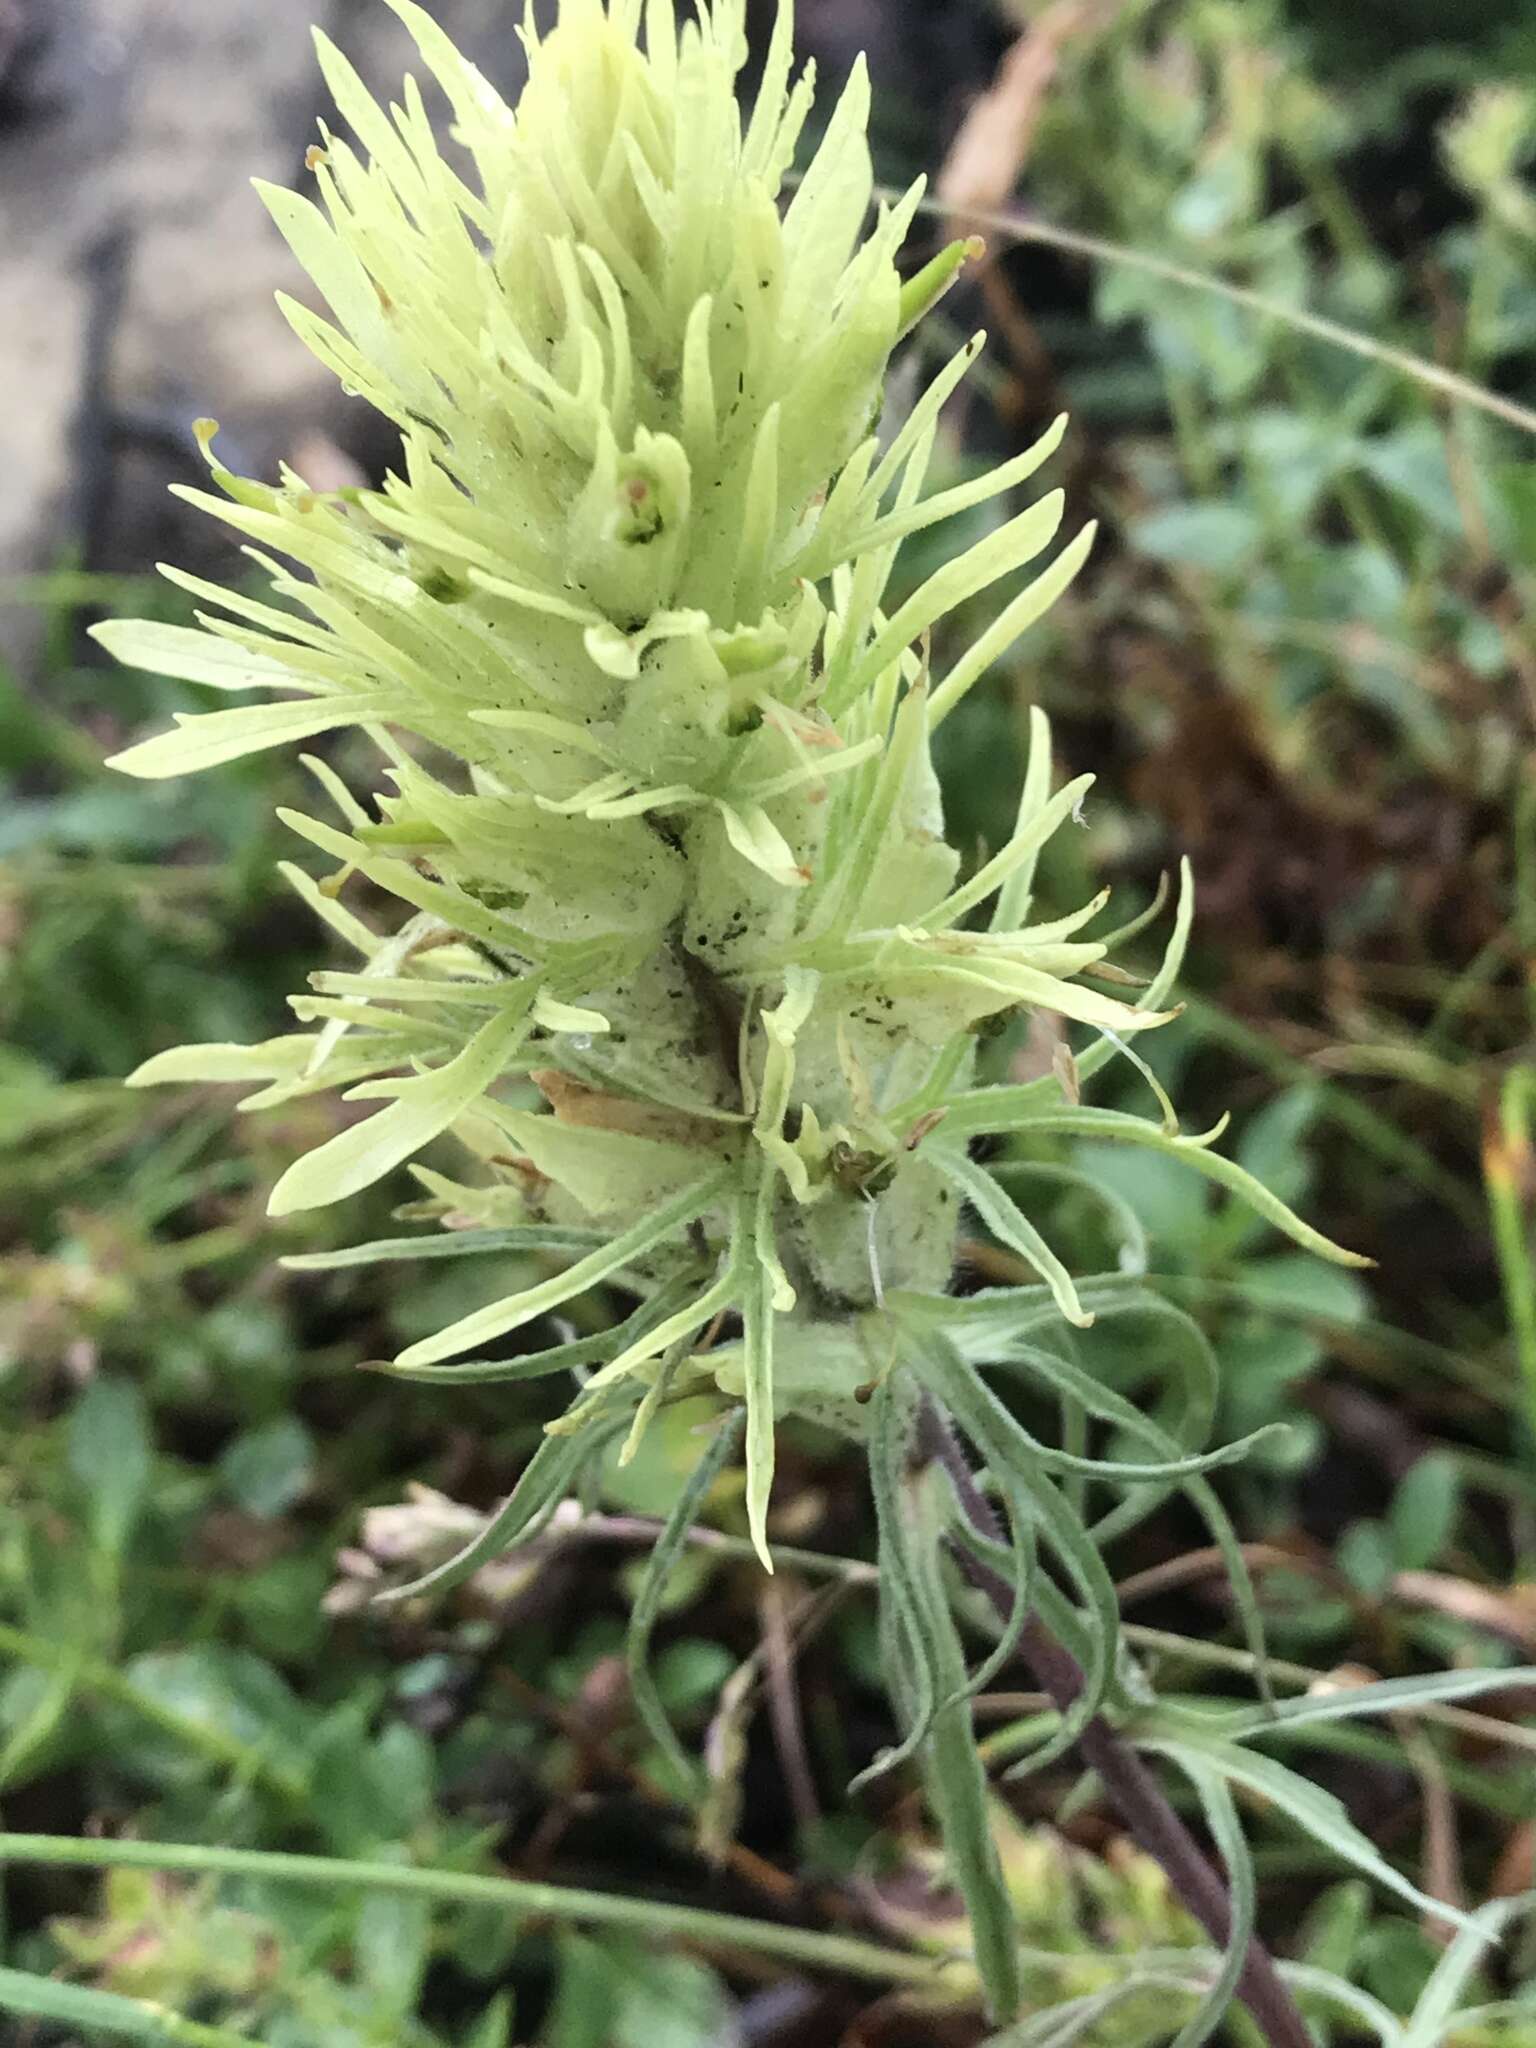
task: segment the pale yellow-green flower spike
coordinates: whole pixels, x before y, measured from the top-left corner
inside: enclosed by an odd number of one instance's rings
[[[614,1282],[666,1307],[621,1342],[578,1415],[650,1389],[640,1414],[711,1375],[748,1398],[751,1530],[763,1547],[777,1410],[860,1416],[846,1381],[816,1387],[804,1361],[850,1355],[817,1335],[879,1310],[887,1291],[947,1285],[959,1202],[933,1123],[935,1075],[963,1090],[975,1025],[1035,1005],[1122,1038],[1164,1018],[1080,986],[1105,949],[1005,914],[1063,808],[1044,805],[1041,754],[1015,842],[958,891],[928,748],[930,730],[1078,568],[1086,530],[1023,592],[1010,580],[1057,532],[1059,494],[1004,520],[887,617],[882,595],[903,535],[1019,484],[1062,431],[983,481],[924,499],[941,406],[979,348],[969,341],[902,423],[881,413],[890,354],[969,253],[956,244],[904,288],[896,263],[920,193],[873,214],[866,75],[856,67],[790,196],[783,192],[811,104],[811,77],[793,78],[790,6],[781,6],[755,104],[744,118],[734,91],[746,54],[743,1],[563,0],[553,31],[524,26],[529,82],[511,109],[412,0],[391,0],[447,104],[450,153],[414,80],[386,112],[324,36],[318,53],[343,125],[310,154],[318,202],[274,186],[261,194],[330,312],[283,300],[295,330],[351,391],[398,426],[402,452],[381,489],[329,494],[286,472],[273,487],[232,476],[208,449],[215,492],[182,493],[240,533],[272,586],[270,603],[167,572],[208,607],[201,630],[120,622],[98,636],[125,663],[258,701],[189,718],[117,756],[124,772],[163,777],[344,728],[362,728],[384,761],[369,805],[313,763],[340,822],[284,814],[338,869],[335,885],[291,879],[363,961],[294,1003],[305,1030],[256,1048],[191,1047],[149,1063],[136,1081],[256,1080],[262,1106],[334,1086],[385,1104],[288,1169],[271,1197],[274,1214],[345,1198],[453,1130],[481,1162],[473,1185],[423,1173],[427,1212],[544,1231],[572,1268],[412,1347],[405,1370],[503,1338],[585,1287]],[[1007,582],[1002,622],[930,685],[921,648],[948,610]],[[335,897],[352,875],[399,900],[397,927],[377,934]]]

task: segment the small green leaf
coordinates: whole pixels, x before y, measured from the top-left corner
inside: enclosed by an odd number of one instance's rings
[[[366,1895],[359,1908],[353,1942],[353,1963],[379,2015],[400,2024],[415,2018],[428,1959],[431,1930],[431,1908],[428,1900],[407,1895],[373,1892]]]
[[[610,1241],[607,1232],[577,1227],[531,1225],[497,1229],[450,1230],[382,1240],[315,1253],[287,1255],[280,1263],[288,1270],[306,1272],[330,1271],[400,1261],[441,1260],[472,1256],[505,1256],[529,1253],[578,1256],[600,1249]]]
[[[1022,1994],[1019,1967],[1019,1935],[992,1828],[989,1790],[973,1727],[965,1658],[942,1575],[942,1539],[936,1490],[931,1486],[907,1508],[913,1519],[914,1592],[935,1661],[933,1675],[938,1696],[953,1703],[938,1709],[923,1750],[930,1795],[942,1829],[946,1861],[966,1904],[976,1965],[990,2015],[998,2023],[1015,2018]]]
[[[147,1059],[127,1077],[125,1085],[136,1088],[170,1084],[179,1085],[203,1082],[242,1083],[300,1074],[312,1050],[312,1040],[306,1035],[294,1034],[251,1046],[229,1043],[197,1043],[173,1048]]]
[[[298,679],[280,663],[206,631],[140,619],[121,619],[92,625],[89,636],[123,665],[227,691],[277,687],[294,688]]]
[[[1063,1318],[1082,1329],[1091,1326],[1094,1316],[1083,1308],[1070,1274],[1037,1230],[996,1180],[958,1151],[935,1146],[928,1155],[967,1201],[983,1224],[999,1241],[1028,1261],[1050,1289]]]
[[[1330,1886],[1309,1910],[1303,1925],[1300,1949],[1304,1962],[1347,1978],[1354,1973],[1358,1944],[1371,1916],[1371,1893],[1364,1881],[1351,1879]]]
[[[738,1410],[722,1423],[682,1489],[653,1549],[632,1608],[626,1647],[632,1701],[641,1719],[688,1793],[696,1797],[703,1787],[703,1773],[680,1744],[660,1696],[650,1662],[650,1643],[671,1573],[708,1494],[738,1438],[741,1418]]]
[[[694,1715],[714,1701],[738,1665],[729,1651],[722,1645],[694,1635],[668,1644],[656,1660],[655,1680],[658,1698],[669,1715]]]
[[[1092,1715],[1100,1710],[1112,1681],[1119,1636],[1119,1618],[1114,1586],[1102,1557],[1078,1513],[1043,1470],[1038,1446],[977,1373],[944,1342],[932,1339],[914,1365],[978,1451],[988,1467],[1022,1504],[1011,1511],[1028,1513],[1069,1580],[1076,1599],[1069,1603],[1042,1573],[1036,1583],[1043,1618],[1054,1628],[1064,1616],[1072,1638],[1068,1644],[1084,1667],[1080,1693],[1044,1745],[1013,1766],[1009,1776],[1019,1778],[1037,1772],[1071,1747]]]
[[[295,1417],[280,1417],[242,1433],[226,1448],[219,1461],[219,1471],[234,1500],[249,1513],[266,1518],[279,1516],[305,1494],[311,1484],[315,1460],[314,1443],[307,1428]]]
[[[985,244],[979,235],[953,240],[903,285],[898,316],[898,333],[904,336],[933,308],[951,287],[966,262],[979,260],[985,253]]]
[[[1464,531],[1466,511],[1452,472],[1443,432],[1434,417],[1422,415],[1396,430],[1359,442],[1357,456],[1366,472],[1400,499],[1410,515],[1451,538],[1459,539]]]
[[[1216,1769],[1188,1758],[1183,1765],[1197,1793],[1208,1826],[1227,1870],[1230,1905],[1230,1931],[1219,1971],[1200,2007],[1175,2037],[1173,2048],[1199,2048],[1223,2024],[1245,1969],[1253,1935],[1256,1903],[1256,1881],[1253,1861],[1231,1793]]]
[[[1049,493],[933,574],[878,632],[831,709],[836,712],[858,698],[907,647],[939,619],[1040,554],[1055,535],[1064,513],[1064,495],[1058,490]]]
[[[1421,1569],[1430,1566],[1453,1539],[1461,1502],[1461,1480],[1458,1465],[1448,1453],[1431,1451],[1418,1458],[1404,1476],[1393,1499],[1388,1518],[1397,1564],[1404,1569]]]
[[[546,1435],[507,1499],[482,1530],[461,1552],[412,1583],[376,1594],[374,1605],[385,1606],[452,1589],[513,1547],[538,1519],[562,1499],[587,1459],[597,1454],[616,1432],[617,1424],[572,1436]]]
[[[463,2038],[462,2048],[512,2048],[511,2031],[514,2015],[511,1993],[502,1993],[492,2000],[481,2017]]]
[[[1484,1906],[1461,1928],[1437,1964],[1412,2013],[1401,2048],[1439,2048],[1453,2030],[1454,2015],[1471,1976],[1508,1923],[1536,1903],[1531,1893],[1521,1897],[1495,1900]]]
[[[1097,523],[1090,521],[1061,549],[1048,566],[1011,601],[934,689],[929,710],[929,726],[936,729],[986,671],[1000,661],[1071,585],[1093,549],[1098,533]]]
[[[1169,1136],[1157,1125],[1116,1110],[1052,1106],[1025,1087],[1001,1086],[970,1091],[953,1099],[941,1129],[943,1143],[951,1145],[963,1137],[1003,1131],[1098,1138],[1151,1150],[1176,1160],[1240,1197],[1249,1207],[1304,1248],[1344,1266],[1369,1267],[1375,1262],[1336,1244],[1299,1218],[1289,1207],[1235,1161],[1210,1148],[1221,1129],[1203,1138]]]
[[[557,1276],[471,1313],[431,1338],[411,1346],[394,1362],[406,1368],[433,1364],[500,1338],[620,1272],[647,1254],[677,1238],[724,1194],[734,1175],[724,1167],[649,1214]]]
[[[110,1555],[120,1555],[144,1505],[151,1473],[152,1447],[146,1405],[136,1385],[121,1379],[101,1377],[93,1381],[77,1403],[70,1419],[68,1453],[70,1470],[87,1493],[87,1517],[96,1547]]]
[[[1332,1690],[1290,1698],[1222,1722],[1222,1732],[1227,1736],[1256,1737],[1285,1727],[1405,1712],[1422,1705],[1471,1699],[1492,1691],[1527,1688],[1536,1685],[1536,1667],[1455,1669],[1357,1685],[1341,1685]]]
[[[1262,529],[1256,514],[1243,503],[1209,500],[1202,503],[1170,506],[1133,522],[1126,534],[1132,549],[1158,560],[1223,576],[1236,574],[1250,559],[1262,540]]]
[[[868,1472],[878,1531],[880,1668],[906,1733],[896,1748],[885,1750],[849,1786],[850,1793],[908,1760],[926,1740],[939,1702],[936,1655],[929,1643],[927,1621],[917,1592],[911,1533],[902,1502],[911,1415],[895,1368],[882,1379],[873,1397]]]
[[[775,1466],[774,1345],[776,1317],[774,1302],[774,1277],[754,1245],[743,1256],[741,1317],[743,1334],[742,1355],[747,1411],[746,1466],[748,1519],[751,1538],[767,1571],[774,1571],[766,1527]],[[744,1234],[753,1228],[752,1210],[745,1202],[739,1228]]]
[[[1370,1598],[1377,1598],[1385,1592],[1397,1569],[1397,1560],[1387,1527],[1375,1518],[1361,1518],[1347,1527],[1335,1545],[1335,1561],[1339,1569],[1356,1588]]]

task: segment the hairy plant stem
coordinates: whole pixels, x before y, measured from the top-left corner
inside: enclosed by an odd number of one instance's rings
[[[1133,1749],[1101,1716],[1094,1716],[1079,1738],[1078,1748],[1139,1845],[1159,1863],[1182,1902],[1218,1944],[1224,1946],[1230,1935],[1230,1909],[1225,1887],[1153,1775]],[[1271,2048],[1312,2048],[1310,2033],[1264,1944],[1253,1938],[1238,1992]],[[1005,1541],[1000,1521],[977,1482],[946,1418],[931,1397],[925,1397],[919,1413],[917,1444],[921,1456],[944,1467],[965,1517],[979,1535],[996,1544]],[[1032,1616],[1024,1625],[1018,1653],[1058,1709],[1064,1712],[1081,1693],[1084,1676],[1072,1655]],[[963,1544],[955,1544],[955,1556],[965,1576],[1006,1622],[1013,1608],[1013,1590],[1003,1576]]]

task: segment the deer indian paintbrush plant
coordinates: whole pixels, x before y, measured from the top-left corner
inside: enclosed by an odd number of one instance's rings
[[[1051,793],[1049,734],[1039,714],[1013,838],[969,875],[946,838],[930,747],[937,727],[1082,566],[1092,529],[1079,529],[945,674],[929,674],[929,629],[1048,550],[1064,517],[1059,491],[1004,519],[890,611],[882,603],[903,538],[1020,486],[1060,442],[1064,423],[986,477],[924,495],[942,409],[982,346],[969,340],[898,420],[882,411],[891,356],[971,253],[957,242],[905,283],[896,265],[920,192],[874,218],[863,71],[856,70],[787,205],[780,199],[812,101],[781,8],[751,116],[738,112],[744,0],[715,0],[679,25],[670,0],[566,0],[552,33],[525,28],[530,78],[514,113],[411,0],[391,0],[452,107],[455,154],[442,154],[415,82],[387,116],[324,37],[320,61],[353,140],[327,135],[309,159],[322,204],[271,186],[262,195],[334,317],[284,302],[299,336],[401,432],[400,465],[379,490],[318,491],[290,472],[274,488],[229,474],[202,433],[218,493],[183,493],[244,536],[274,601],[165,572],[208,607],[200,630],[120,621],[98,636],[125,663],[266,701],[192,717],[116,757],[125,773],[165,777],[357,726],[378,748],[382,782],[366,802],[319,759],[310,763],[334,814],[287,820],[335,869],[289,879],[359,960],[292,1001],[303,1031],[251,1047],[192,1045],[151,1060],[134,1082],[259,1082],[252,1109],[335,1088],[378,1106],[288,1168],[271,1196],[275,1216],[351,1197],[452,1131],[475,1161],[462,1180],[416,1164],[426,1198],[407,1213],[448,1227],[290,1263],[306,1267],[428,1255],[546,1254],[558,1270],[409,1347],[387,1370],[436,1384],[579,1373],[574,1399],[483,1536],[407,1594],[448,1585],[529,1532],[616,1437],[630,1450],[661,1403],[716,1390],[723,1421],[663,1536],[635,1621],[643,1644],[662,1574],[744,1424],[749,1527],[766,1565],[776,1420],[807,1416],[866,1445],[879,1523],[884,1647],[906,1740],[875,1767],[923,1761],[993,2009],[1014,2008],[1017,1965],[968,1708],[1035,1618],[1077,1661],[1082,1687],[1024,1768],[1040,1769],[1104,1712],[1186,1770],[1234,1873],[1243,1853],[1226,1780],[1282,1768],[1165,1718],[1121,1645],[1102,1545],[1183,1487],[1226,1552],[1251,1633],[1258,1624],[1233,1537],[1204,1474],[1247,1448],[1207,1449],[1213,1370],[1197,1330],[1120,1275],[1076,1282],[1011,1192],[1009,1163],[971,1157],[977,1139],[1088,1138],[1156,1149],[1238,1193],[1307,1248],[1347,1259],[1199,1136],[1184,1136],[1155,1081],[1158,1117],[1083,1106],[1079,1085],[1163,1022],[1191,917],[1187,875],[1164,968],[1130,1003],[1106,992],[1102,901],[1032,922],[1037,856],[1084,800],[1088,776]],[[1157,1421],[1077,1366],[1059,1331],[1128,1310],[1160,1320],[1173,1392]],[[1055,1074],[1023,1085],[977,1085],[977,1049],[992,1029],[1032,1009],[1070,1020],[1092,1041]],[[989,1473],[1007,1534],[978,1531],[944,1468],[915,1469],[919,1416],[948,1415]],[[1091,1460],[1032,1437],[986,1376],[1002,1368],[1108,1429],[1113,1455]],[[997,1647],[969,1670],[945,1541],[1008,1581]],[[952,1294],[957,1229],[968,1210],[1040,1283]],[[506,1341],[598,1287],[629,1304],[608,1332],[513,1355]],[[1189,2037],[1209,2031],[1243,1971],[1252,1907],[1235,1873],[1230,1954]],[[696,1779],[636,1655],[635,1701],[684,1786]],[[1412,1893],[1339,1813],[1330,1839],[1364,1869]],[[352,876],[400,907],[376,929],[345,901]]]

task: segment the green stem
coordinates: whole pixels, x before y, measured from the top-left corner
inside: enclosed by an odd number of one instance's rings
[[[1017,243],[1049,246],[1090,261],[1133,269],[1179,287],[1214,296],[1400,374],[1447,399],[1501,419],[1529,434],[1536,434],[1536,410],[1484,388],[1469,377],[1332,320],[1135,247],[1006,212],[966,208],[961,214],[932,198],[919,205],[918,212],[939,213],[1000,234]],[[900,197],[890,187],[876,187],[876,196],[888,200]]]
[[[167,2048],[251,2048],[250,2036],[186,2019],[157,2004],[15,1970],[0,1968],[0,2011],[59,2022],[70,2027]]]
[[[1176,445],[1185,471],[1202,495],[1214,495],[1220,487],[1220,469],[1201,415],[1195,381],[1192,375],[1169,373],[1164,380]]]
[[[1260,1661],[1247,1649],[1191,1638],[1139,1624],[1122,1623],[1122,1631],[1128,1642],[1141,1649],[1191,1662],[1252,1675]],[[1486,1743],[1536,1752],[1536,1728],[1440,1702],[1424,1702],[1411,1710],[1416,1718],[1452,1729]],[[1267,1656],[1264,1663],[1272,1680],[1306,1689],[1326,1682],[1328,1674],[1311,1666]]]
[[[355,1886],[374,1891],[421,1895],[445,1901],[499,1907],[521,1919],[539,1918],[634,1931],[655,1939],[691,1940],[710,1947],[768,1954],[832,1973],[895,1984],[942,1988],[944,1965],[940,1959],[909,1954],[858,1938],[775,1924],[646,1897],[625,1897],[548,1883],[399,1864],[163,1842],[87,1840],[42,1835],[0,1834],[0,1863],[97,1868],[137,1868],[256,1879],[332,1890]]]
[[[1536,1204],[1536,1155],[1532,1143],[1531,1113],[1536,1094],[1536,1068],[1516,1067],[1506,1075],[1483,1144],[1484,1179],[1507,1313],[1525,1393],[1528,1450],[1536,1455],[1536,1261],[1530,1239],[1532,1206]]]
[[[1461,356],[1468,373],[1475,374],[1481,367],[1485,376],[1495,351],[1483,344],[1494,323],[1500,294],[1501,255],[1496,225],[1485,211],[1478,224],[1461,328]]]
[[[1514,867],[1515,887],[1512,925],[1523,959],[1527,1014],[1532,1030],[1536,1032],[1536,773],[1528,771],[1519,778],[1514,797]]]
[[[1371,236],[1345,185],[1326,158],[1310,148],[1291,143],[1286,150],[1339,254],[1345,261],[1364,262],[1372,259],[1374,251]]]

